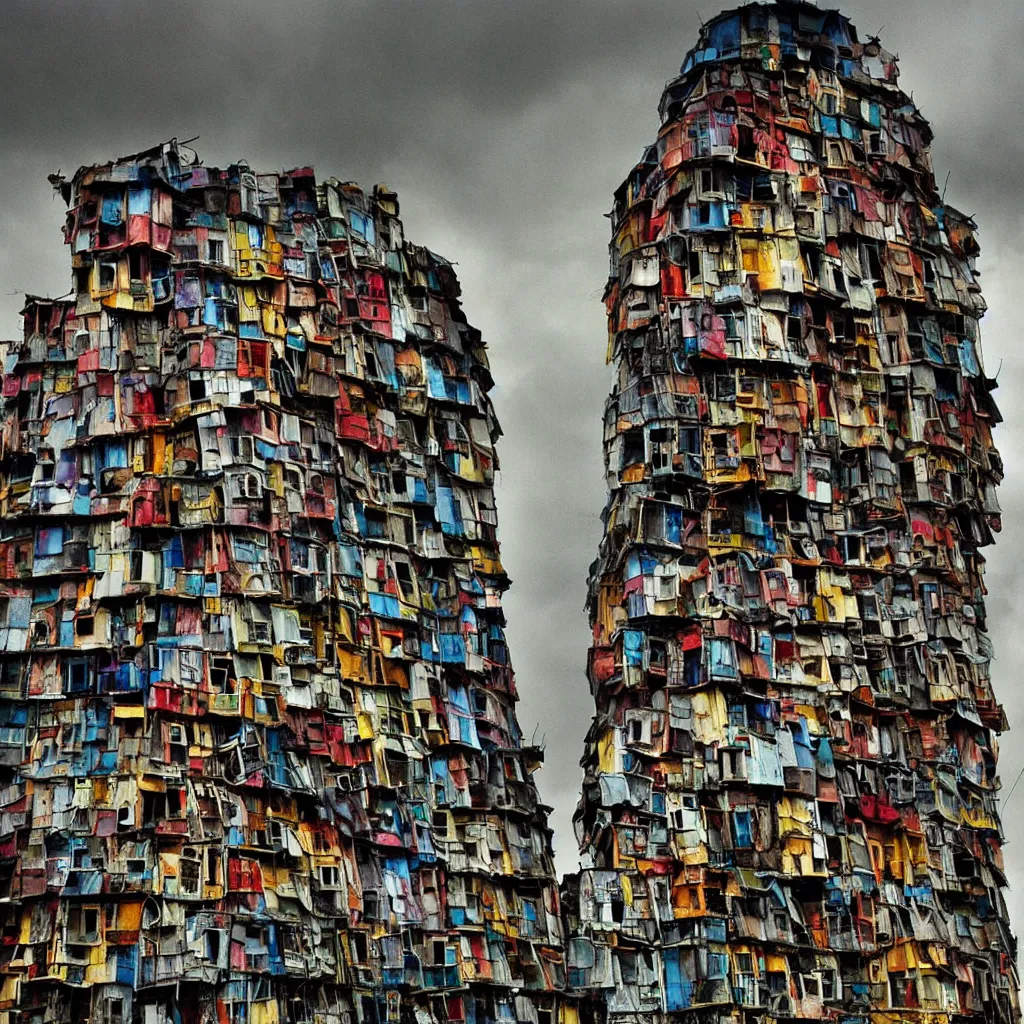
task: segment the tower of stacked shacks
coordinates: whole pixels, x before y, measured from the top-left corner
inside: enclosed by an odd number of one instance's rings
[[[395,193],[316,178],[310,168],[260,175],[243,165],[214,170],[174,143],[54,180],[67,201],[74,288],[68,298],[27,300],[23,341],[9,343],[4,370],[0,519],[0,1019],[6,1024],[438,1024],[551,1023],[563,978],[559,910],[545,810],[530,779],[541,754],[521,738],[500,600],[509,582],[499,561],[493,488],[497,436],[485,347],[460,310],[458,281],[447,261],[404,240]]]
[[[1000,524],[994,489],[1002,473],[991,430],[999,418],[979,350],[978,248],[971,219],[944,204],[929,161],[930,126],[897,84],[896,60],[874,38],[862,42],[843,15],[801,3],[745,6],[711,20],[661,99],[661,131],[615,195],[607,306],[614,381],[603,426],[609,496],[588,595],[593,634],[588,669],[596,710],[583,759],[585,780],[577,817],[583,869],[568,885],[569,984],[602,1000],[609,1020],[744,1022],[793,1018],[855,1022],[1015,1021],[1018,1016],[1015,945],[1006,920],[995,738],[1006,722],[991,689],[982,550]]]

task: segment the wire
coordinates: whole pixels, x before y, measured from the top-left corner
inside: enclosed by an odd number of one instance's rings
[[[1024,777],[1024,767],[1022,767],[1015,780],[1003,804],[1003,811],[1008,806],[1009,801],[1022,777]]]

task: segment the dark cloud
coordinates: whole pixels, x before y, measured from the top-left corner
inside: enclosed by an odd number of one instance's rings
[[[0,43],[0,106],[3,215],[0,219],[0,334],[15,335],[21,291],[58,293],[66,289],[68,258],[59,238],[64,206],[50,193],[45,174],[143,148],[168,137],[202,136],[196,146],[208,164],[243,159],[264,169],[313,163],[321,173],[399,188],[408,235],[457,261],[468,313],[489,340],[498,385],[494,397],[506,431],[498,496],[506,564],[516,582],[506,602],[525,732],[546,736],[548,761],[539,785],[551,805],[561,867],[575,864],[570,818],[578,787],[578,759],[592,706],[583,672],[588,634],[583,608],[586,570],[598,542],[604,490],[600,460],[600,418],[609,377],[604,366],[606,335],[600,298],[606,272],[607,220],[612,192],[657,129],[657,98],[696,36],[698,7],[679,0],[528,0],[521,2],[422,0],[285,4],[261,0],[52,2],[7,0]],[[1021,193],[1024,24],[1014,3],[938,0],[855,0],[843,7],[864,35],[877,32],[901,56],[902,80],[936,128],[935,163],[940,183],[949,170],[948,199],[976,216],[983,232],[983,282],[991,310],[984,324],[987,369],[998,374],[1006,421],[996,436],[1006,460],[1005,529],[989,567],[991,628],[997,648],[996,690],[1023,734],[1024,609],[1018,584],[1024,563],[1024,362],[1012,315],[1023,277]],[[1024,782],[1006,815],[1011,877],[1024,879]],[[1005,744],[1001,765],[1007,791],[1024,764],[1024,738]],[[1024,920],[1024,901],[1012,892],[1013,919]]]

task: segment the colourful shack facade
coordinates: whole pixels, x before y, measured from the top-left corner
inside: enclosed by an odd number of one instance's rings
[[[1005,910],[996,753],[1005,718],[991,688],[982,550],[1000,526],[995,490],[1003,470],[991,436],[999,417],[979,348],[980,293],[974,223],[942,200],[929,159],[930,126],[897,84],[896,60],[873,38],[862,42],[846,17],[805,3],[753,4],[713,18],[661,99],[661,131],[615,195],[607,303],[614,382],[603,425],[608,492],[602,543],[588,585],[593,641],[587,669],[596,709],[582,763],[586,774],[576,822],[583,866],[563,890],[569,930],[568,981],[608,1022],[830,1020],[846,1024],[1018,1020],[1015,948]]]
[[[561,927],[546,813],[531,778],[542,756],[521,737],[500,599],[509,582],[499,559],[493,486],[499,428],[487,393],[492,384],[484,343],[461,311],[458,282],[449,262],[405,240],[395,193],[316,177],[310,168],[270,174],[204,167],[188,148],[173,143],[53,180],[67,202],[74,289],[63,299],[28,298],[23,341],[7,344],[0,432],[0,909],[0,1014],[8,1024],[91,1020],[99,1024],[435,1024],[557,1024],[562,1018],[554,993],[564,986]]]

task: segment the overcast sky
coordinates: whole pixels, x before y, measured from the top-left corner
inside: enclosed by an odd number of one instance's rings
[[[208,165],[243,160],[264,171],[312,163],[321,175],[398,188],[407,236],[457,262],[468,317],[488,339],[497,386],[493,395],[504,429],[498,497],[504,560],[515,584],[505,602],[524,733],[546,737],[547,765],[538,778],[543,799],[553,805],[559,867],[567,871],[576,863],[570,818],[578,793],[578,760],[592,709],[584,673],[588,633],[584,610],[586,568],[596,552],[604,495],[600,451],[600,416],[609,381],[602,293],[612,192],[656,133],[659,94],[694,41],[699,21],[718,12],[712,0],[529,0],[310,2],[123,0],[5,0],[0,38],[0,179],[0,336],[15,336],[22,292],[60,294],[69,285],[68,254],[60,239],[64,205],[53,197],[45,175],[142,149],[172,137],[202,136],[194,145]],[[864,36],[877,33],[901,57],[902,81],[936,129],[934,156],[939,182],[950,172],[947,199],[980,221],[984,292],[991,308],[983,324],[986,370],[999,373],[998,399],[1006,419],[996,436],[1008,469],[1001,495],[1005,526],[997,549],[989,549],[990,627],[995,643],[997,692],[1019,732],[1006,738],[1000,767],[1006,793],[1024,765],[1024,638],[1020,600],[1024,537],[1024,356],[1011,322],[1024,277],[1021,233],[1024,22],[1012,2],[854,0],[843,7]],[[1024,781],[1006,813],[1013,924],[1024,922]]]

